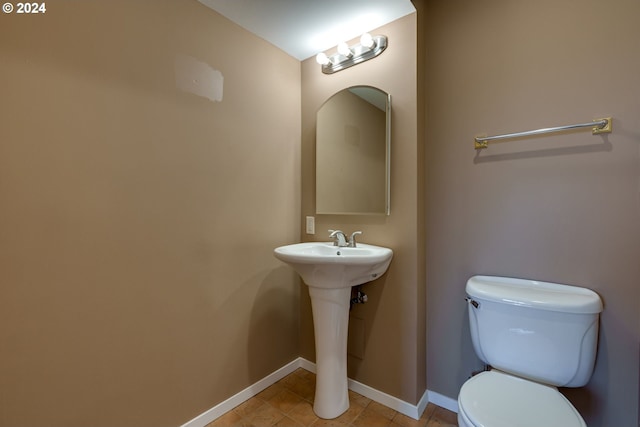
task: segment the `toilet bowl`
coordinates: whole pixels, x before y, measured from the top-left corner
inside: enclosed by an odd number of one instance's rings
[[[491,370],[474,376],[464,384],[460,391],[458,399],[458,427],[587,427],[578,411],[571,404],[556,388],[520,378],[499,371]]]
[[[590,289],[560,284],[521,279],[490,276],[475,276],[468,280],[466,287],[471,337],[476,355],[493,369],[473,376],[462,385],[458,398],[458,423],[460,427],[586,427],[584,420],[570,402],[558,391],[557,387],[582,387],[590,380],[595,362],[600,313],[603,307],[600,297]]]

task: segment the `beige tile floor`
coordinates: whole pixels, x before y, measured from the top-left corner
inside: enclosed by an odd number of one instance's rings
[[[428,405],[420,420],[415,420],[356,393],[349,390],[350,408],[341,416],[332,420],[319,419],[312,410],[315,387],[315,374],[300,368],[247,401],[210,423],[207,427],[320,427],[324,426],[339,427],[452,427],[457,426],[457,417],[455,413],[431,404]]]

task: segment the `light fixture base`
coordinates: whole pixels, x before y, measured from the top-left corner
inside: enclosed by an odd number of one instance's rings
[[[388,44],[387,37],[383,35],[377,35],[372,37],[375,44],[372,48],[368,48],[360,44],[351,47],[353,55],[349,57],[337,53],[329,57],[330,59],[329,63],[321,66],[322,72],[325,74],[332,74],[373,58],[381,54],[386,49]]]

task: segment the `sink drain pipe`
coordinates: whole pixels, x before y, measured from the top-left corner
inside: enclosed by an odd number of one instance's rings
[[[350,311],[353,307],[353,305],[358,304],[363,304],[367,302],[368,298],[366,294],[361,290],[361,286],[356,286],[352,288],[352,297],[350,301]]]

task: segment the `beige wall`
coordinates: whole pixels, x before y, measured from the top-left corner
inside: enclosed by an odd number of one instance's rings
[[[0,15],[0,422],[1,426],[178,426],[298,357],[299,280],[295,274],[272,256],[273,247],[300,239],[300,62],[236,26],[195,1],[123,1],[48,1],[45,16]],[[178,55],[188,55],[220,71],[224,78],[223,100],[217,103],[175,89],[174,62]]]
[[[421,184],[422,158],[418,156],[417,134],[416,45],[416,14],[411,14],[371,33],[388,35],[389,47],[379,57],[349,69],[330,75],[322,74],[319,66],[313,58],[302,62],[302,215],[315,215],[315,126],[316,112],[329,97],[342,89],[355,85],[371,85],[390,93],[392,98],[391,173],[391,216],[360,216],[316,215],[316,235],[303,235],[303,240],[328,241],[327,229],[338,228],[346,232],[363,230],[362,242],[391,247],[394,252],[394,258],[388,271],[382,278],[363,287],[369,298],[368,304],[355,306],[351,314],[363,328],[363,358],[348,357],[348,373],[351,378],[411,403],[416,403],[426,389],[425,366],[425,309],[423,264],[424,236],[417,232],[425,219],[418,215],[423,198],[418,189]],[[315,360],[313,329],[308,291],[303,287],[301,295],[301,355],[310,360]]]
[[[426,28],[427,90],[427,197],[428,388],[454,398],[470,373],[481,366],[472,349],[463,299],[466,279],[475,274],[494,274],[560,282],[594,288],[604,299],[598,358],[593,378],[586,388],[565,391],[591,427],[635,426],[638,422],[640,316],[638,306],[640,299],[640,49],[640,2],[629,0],[571,2],[491,0],[487,1],[427,1]],[[496,134],[583,122],[609,115],[613,116],[614,133],[602,137],[581,131],[496,144],[478,154],[473,148],[473,137],[479,133]]]

